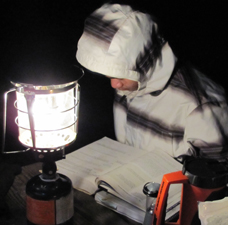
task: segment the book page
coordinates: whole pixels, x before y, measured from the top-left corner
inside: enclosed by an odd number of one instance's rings
[[[152,182],[161,183],[164,174],[176,171],[182,170],[182,165],[175,160],[164,152],[159,152],[155,150],[139,157],[133,161],[117,169],[112,171],[105,175],[100,177],[97,180],[98,184],[107,189],[111,193],[138,207],[143,210],[145,209],[146,201],[146,197],[143,193],[143,186],[148,182]],[[178,201],[181,190],[181,185],[171,185],[169,197],[170,195],[171,197],[168,202],[168,207],[174,204]],[[104,181],[113,187],[114,191],[103,184],[101,181]]]
[[[85,192],[89,194],[95,193],[98,187],[95,181],[98,176],[101,176],[139,157],[148,151],[136,149],[130,146],[122,144],[116,141],[110,139],[106,137],[103,138],[80,149],[67,155],[65,159],[56,162],[58,170],[58,172],[68,176],[71,180],[74,188]]]

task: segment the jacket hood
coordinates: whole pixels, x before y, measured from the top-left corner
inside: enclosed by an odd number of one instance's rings
[[[115,4],[105,4],[94,12],[86,19],[85,24],[84,31],[78,43],[78,48],[76,54],[76,58],[80,64],[89,70],[109,77],[130,79],[138,82],[138,91],[145,93],[149,93],[154,91],[161,90],[164,88],[171,75],[175,65],[176,58],[167,42],[166,44],[163,39],[159,36],[157,24],[152,19],[150,15],[138,11],[134,11],[130,6]],[[154,53],[156,48],[155,46],[160,45],[160,56],[155,60]],[[154,43],[154,37],[158,37],[159,43]]]

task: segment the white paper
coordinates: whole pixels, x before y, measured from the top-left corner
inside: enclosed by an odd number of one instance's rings
[[[89,194],[94,194],[98,189],[99,185],[103,187],[116,196],[130,203],[141,210],[145,211],[146,203],[146,197],[143,192],[143,186],[148,182],[153,182],[161,183],[164,174],[176,171],[182,170],[182,165],[162,151],[156,150],[150,151],[134,148],[105,137],[78,150],[67,155],[66,159],[57,162],[58,172],[66,175],[71,179],[74,188],[85,192]],[[176,204],[180,199],[181,185],[170,185],[170,188],[167,208],[169,208]],[[178,211],[177,207],[169,212],[169,215],[173,215],[176,211]],[[118,209],[122,209],[120,205]]]
[[[199,217],[201,221],[201,225],[227,225],[228,223],[228,197],[227,197],[220,200],[212,201],[200,202],[198,206],[199,212]]]
[[[148,152],[144,150],[139,150],[130,146],[122,144],[105,137],[82,148],[67,155],[66,159],[56,162],[57,166],[58,172],[64,174],[69,177],[72,181],[73,187],[89,194],[95,193],[98,187],[95,181],[97,177],[107,173]]]
[[[114,170],[109,173],[102,176],[96,180],[102,180],[111,185],[112,188],[118,192],[118,193],[107,187],[101,184],[102,187],[107,188],[109,192],[116,195],[120,197],[139,208],[145,211],[146,198],[142,190],[143,188],[143,184],[145,184],[152,181],[157,183],[161,183],[162,178],[164,174],[169,173],[174,171],[178,171],[182,169],[182,165],[178,163],[173,159],[168,156],[164,153],[158,155],[153,152],[148,152],[147,154],[140,157],[126,165],[125,165]],[[168,200],[168,207],[176,203],[180,199],[181,187],[183,186],[174,184],[170,186],[169,194],[170,198]]]

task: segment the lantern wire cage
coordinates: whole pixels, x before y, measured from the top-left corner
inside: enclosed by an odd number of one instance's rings
[[[4,93],[4,111],[3,130],[2,153],[6,154],[24,152],[31,150],[31,149],[38,154],[38,159],[41,160],[51,153],[61,151],[63,159],[65,156],[65,147],[68,146],[74,142],[77,136],[78,128],[78,121],[80,97],[80,86],[77,81],[84,75],[84,71],[80,67],[75,67],[81,74],[80,78],[77,80],[62,84],[34,85],[32,84],[10,81],[15,87]],[[18,138],[21,144],[27,148],[23,150],[13,151],[5,151],[7,119],[7,115],[8,95],[14,92],[16,93],[16,101],[13,103],[17,113],[15,120],[18,130],[19,135]]]

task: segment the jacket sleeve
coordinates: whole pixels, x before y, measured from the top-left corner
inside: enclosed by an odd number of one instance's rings
[[[197,155],[207,158],[211,158],[216,159],[220,161],[225,161],[228,157],[228,108],[226,103],[216,104],[210,103],[206,103],[200,106],[199,106],[190,113],[187,118],[185,132],[185,141],[187,141],[188,147],[188,151],[190,154]]]

